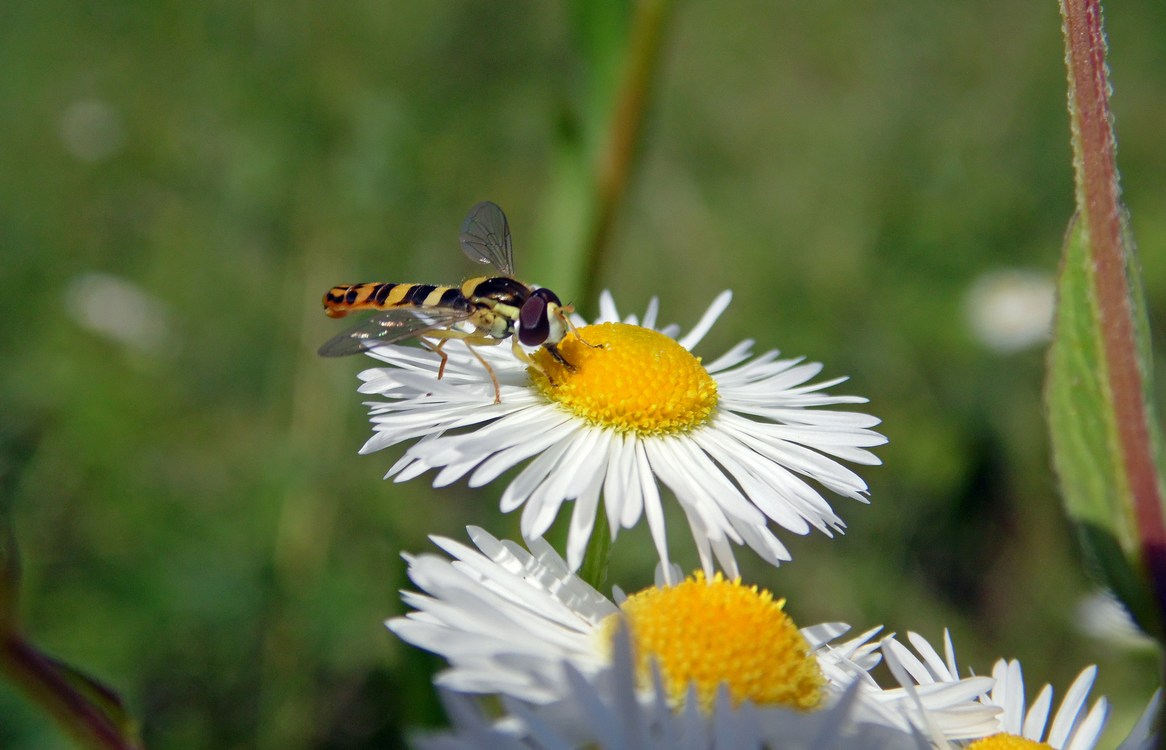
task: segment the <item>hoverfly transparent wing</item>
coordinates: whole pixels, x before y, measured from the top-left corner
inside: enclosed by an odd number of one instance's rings
[[[474,312],[454,309],[409,306],[390,308],[374,315],[329,340],[319,348],[318,355],[326,357],[340,357],[365,352],[378,346],[396,343],[421,335],[432,330],[448,328],[469,318]]]
[[[501,208],[493,202],[485,201],[477,204],[470,210],[462,225],[460,237],[460,242],[466,256],[476,263],[490,264],[507,276],[513,276],[513,252],[511,236],[507,219]]]

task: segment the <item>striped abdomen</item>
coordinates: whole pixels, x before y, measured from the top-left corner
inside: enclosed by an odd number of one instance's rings
[[[334,318],[342,318],[351,312],[384,309],[403,306],[440,307],[470,311],[474,307],[457,287],[404,283],[362,283],[360,284],[335,286],[324,295],[323,304],[327,315]]]

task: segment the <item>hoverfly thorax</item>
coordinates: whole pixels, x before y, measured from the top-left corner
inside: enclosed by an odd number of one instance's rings
[[[493,308],[499,307],[505,310],[518,310],[530,293],[529,287],[513,278],[506,276],[492,276],[467,280],[463,285],[463,292],[468,298],[478,300],[487,304]]]

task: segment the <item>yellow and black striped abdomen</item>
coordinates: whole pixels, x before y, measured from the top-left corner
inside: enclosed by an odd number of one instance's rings
[[[472,306],[459,288],[439,285],[402,283],[372,283],[333,286],[324,296],[323,303],[327,315],[334,318],[341,318],[352,312],[384,309],[403,306],[436,307],[470,310]]]

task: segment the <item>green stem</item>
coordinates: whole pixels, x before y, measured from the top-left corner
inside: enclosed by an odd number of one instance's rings
[[[1115,158],[1115,144],[1108,99],[1109,89],[1105,59],[1106,51],[1099,0],[1062,0],[1073,146],[1078,211],[1088,230],[1095,271],[1095,292],[1099,309],[1109,394],[1116,418],[1118,446],[1133,502],[1142,559],[1152,583],[1161,620],[1166,623],[1166,526],[1145,397],[1147,378],[1140,365],[1129,282],[1130,249],[1126,245]]]
[[[594,201],[593,219],[587,231],[582,272],[583,293],[581,298],[590,302],[598,293],[599,273],[617,211],[628,184],[643,126],[652,83],[659,60],[664,28],[671,0],[641,0],[637,4],[631,32],[627,59],[606,135],[595,166]]]
[[[601,591],[607,576],[610,559],[611,540],[610,529],[604,504],[601,499],[596,512],[596,519],[580,569],[579,575],[583,580],[596,589]]]
[[[12,683],[22,688],[26,696],[55,718],[59,726],[84,747],[102,750],[136,750],[142,746],[128,737],[122,727],[117,726],[85,693],[101,689],[90,681],[87,692],[80,690],[75,683],[78,676],[45,655],[14,632],[9,632],[0,643],[0,669]],[[103,701],[116,704],[118,698],[104,690]]]
[[[132,736],[129,720],[119,723],[114,717],[126,717],[120,699],[112,691],[73,668],[47,656],[24,638],[19,629],[20,560],[15,539],[10,526],[0,523],[0,673],[30,700],[56,719],[58,725],[84,747],[99,750],[135,750],[141,746]]]

